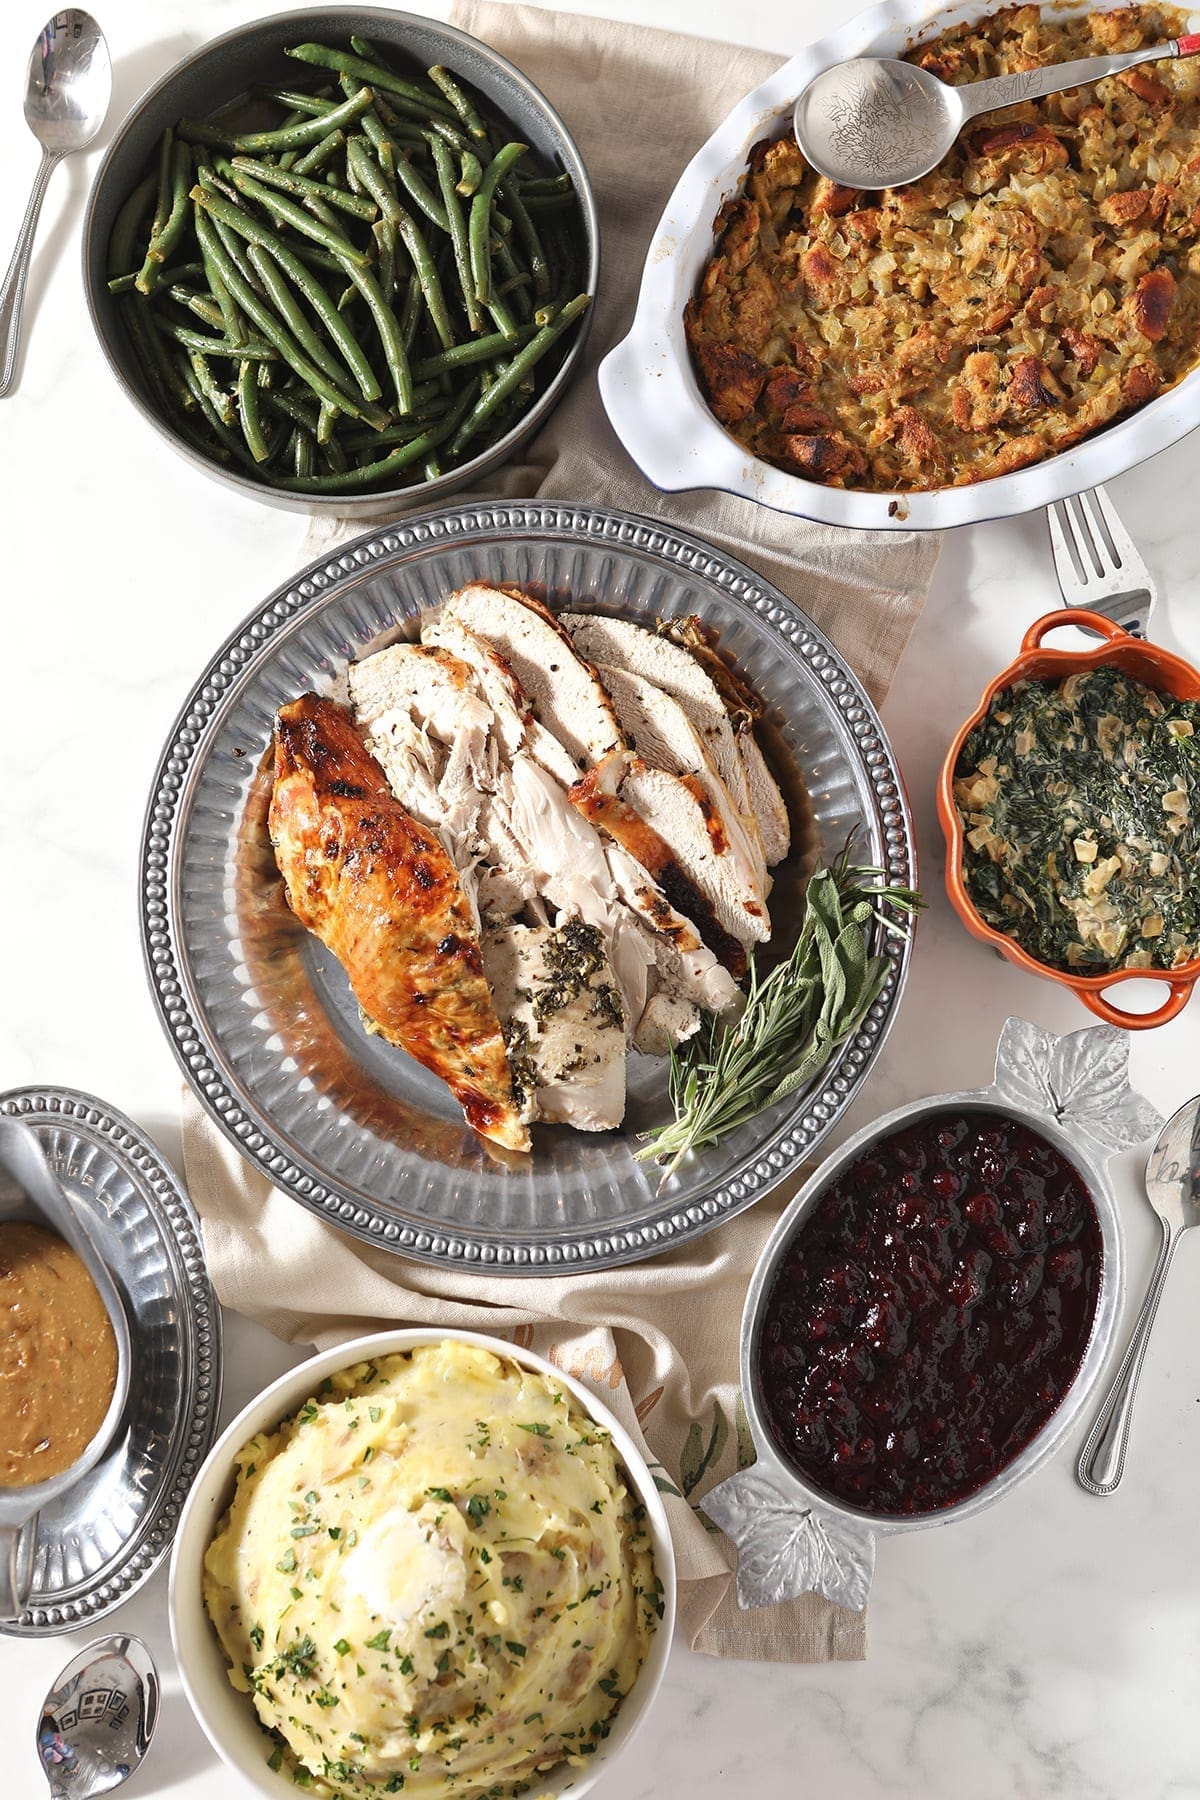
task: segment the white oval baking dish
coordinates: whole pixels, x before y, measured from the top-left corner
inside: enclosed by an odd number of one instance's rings
[[[1001,7],[972,0],[931,11],[926,0],[883,0],[794,57],[736,106],[682,173],[651,240],[632,329],[601,363],[598,383],[610,421],[635,463],[655,486],[668,491],[711,488],[742,496],[796,517],[856,528],[933,530],[1027,512],[1105,482],[1176,442],[1200,423],[1200,368],[1136,413],[1073,448],[1025,470],[970,485],[908,495],[839,489],[793,476],[754,457],[712,416],[696,382],[684,336],[683,310],[713,247],[713,221],[723,202],[738,189],[753,144],[787,129],[795,97],[823,68],[865,53],[895,55],[957,23],[972,22]],[[1064,15],[1111,8],[1101,5],[1062,7]]]

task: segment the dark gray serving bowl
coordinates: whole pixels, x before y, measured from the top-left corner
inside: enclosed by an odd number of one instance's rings
[[[583,316],[554,375],[513,431],[477,457],[432,480],[364,493],[306,495],[270,486],[209,460],[179,438],[155,407],[107,286],[107,246],[119,207],[144,174],[164,129],[184,116],[207,117],[231,105],[258,82],[296,81],[298,66],[283,56],[285,46],[307,40],[346,42],[353,33],[373,38],[384,48],[423,67],[443,62],[484,96],[540,158],[569,172],[578,193],[586,248],[586,291],[595,299],[601,254],[594,198],[580,154],[564,123],[543,95],[515,66],[482,42],[450,26],[416,15],[378,8],[332,7],[274,15],[231,30],[178,63],[135,104],[107,151],[93,184],[83,225],[83,279],[90,315],[108,364],[126,395],[167,443],[202,472],[253,499],[287,510],[347,515],[380,513],[391,503],[435,504],[504,463],[542,424],[562,397],[581,356],[594,307]]]

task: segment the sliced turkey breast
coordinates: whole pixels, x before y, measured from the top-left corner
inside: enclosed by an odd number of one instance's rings
[[[461,620],[442,613],[423,629],[423,641],[446,649],[474,670],[481,694],[495,711],[502,742],[508,755],[525,748],[565,786],[571,785],[578,775],[577,765],[565,747],[539,722],[509,663],[490,642],[465,626]]]
[[[570,790],[572,804],[636,858],[674,907],[694,920],[704,942],[735,975],[745,972],[747,945],[770,939],[770,925],[764,906],[743,896],[732,860],[724,851],[708,797],[695,778],[670,776],[651,768],[630,752],[617,752],[602,761]]]
[[[717,770],[705,741],[679,700],[640,674],[600,662],[596,665],[611,698],[620,724],[636,753],[652,768],[671,774],[695,777],[709,797],[722,841],[717,853],[727,851],[736,861],[747,899],[765,907],[770,884],[761,836],[751,821],[750,829]]]
[[[700,1012],[696,1006],[682,998],[664,990],[655,993],[648,1002],[634,1034],[634,1047],[641,1052],[653,1056],[668,1056],[673,1048],[695,1035],[700,1025]]]
[[[539,721],[565,747],[581,770],[625,744],[610,700],[594,668],[577,651],[553,614],[534,600],[507,590],[477,584],[458,591],[444,605],[442,619],[461,623],[496,649],[510,667]]]
[[[563,1123],[580,1130],[597,1131],[618,1127],[624,1115],[626,1092],[625,1016],[600,930],[578,918],[555,930],[514,924],[487,931],[481,945],[485,973],[504,1031],[515,1090],[525,1118]]]
[[[628,621],[595,614],[563,613],[561,620],[582,655],[595,663],[613,666],[638,674],[678,700],[709,749],[710,755],[739,812],[757,825],[768,867],[786,858],[790,844],[786,805],[753,737],[752,713],[737,698],[741,691],[716,678],[717,671],[729,672],[710,649],[698,654],[703,641],[694,620],[671,621],[686,631],[686,644]]]

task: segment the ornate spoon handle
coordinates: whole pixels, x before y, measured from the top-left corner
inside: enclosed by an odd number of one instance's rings
[[[61,159],[60,155],[46,150],[40,164],[9,267],[0,291],[0,399],[11,391],[15,378],[20,332],[22,306],[40,211],[50,176]]]
[[[1200,53],[1200,34],[1192,34],[1132,52],[1073,60],[965,85],[957,90],[962,99],[964,120],[1023,101],[1093,83],[1101,78],[1150,61],[1191,56]]]
[[[1156,1265],[1129,1344],[1112,1385],[1081,1452],[1076,1471],[1079,1484],[1094,1495],[1106,1495],[1115,1491],[1123,1475],[1135,1396],[1145,1353],[1180,1232],[1173,1233],[1166,1221],[1162,1220],[1162,1241]]]

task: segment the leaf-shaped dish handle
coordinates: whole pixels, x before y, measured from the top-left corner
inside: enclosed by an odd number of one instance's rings
[[[843,1518],[824,1515],[802,1503],[760,1463],[729,1478],[704,1496],[703,1512],[733,1540],[737,1551],[737,1597],[743,1610],[773,1605],[808,1592],[816,1593],[849,1610],[859,1611],[867,1604],[875,1563],[875,1537],[870,1528]]]
[[[1058,1037],[1027,1020],[1011,1017],[1005,1022],[997,1049],[994,1093],[1023,1109],[1044,1116],[1085,1135],[1107,1155],[1134,1147],[1155,1134],[1164,1123],[1158,1111],[1128,1084],[1129,1034],[1110,1025],[1089,1027]]]

